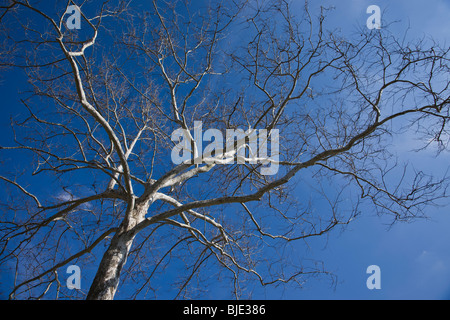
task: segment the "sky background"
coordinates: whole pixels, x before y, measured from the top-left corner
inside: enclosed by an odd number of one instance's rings
[[[392,226],[390,217],[379,217],[371,212],[365,212],[342,232],[332,232],[328,237],[309,241],[310,249],[306,252],[310,258],[324,261],[326,269],[337,275],[337,283],[333,287],[327,279],[309,281],[301,291],[286,287],[258,289],[252,297],[256,299],[450,299],[450,207],[430,208],[429,219],[416,220],[412,223],[398,223]],[[365,26],[368,16],[366,10],[369,5],[378,5],[383,12],[382,23],[396,21],[392,28],[401,35],[409,27],[408,37],[412,39],[430,35],[444,46],[450,45],[450,0],[414,0],[376,1],[354,0],[327,1],[311,1],[311,6],[333,6],[337,8],[329,16],[329,23],[349,33],[354,32],[359,26]],[[0,91],[0,142],[3,146],[11,137],[9,126],[9,117],[22,108],[17,100],[16,94],[22,79],[12,71],[1,75]],[[403,159],[407,159],[419,167],[425,167],[440,175],[449,168],[450,153],[443,153],[437,160],[431,150],[417,154],[409,151],[417,143],[411,137],[404,135],[397,139],[397,152]],[[381,290],[369,290],[366,286],[367,277],[366,268],[370,265],[378,265],[381,269]],[[5,294],[10,283],[10,277],[2,272],[0,276],[0,298],[6,298]],[[222,295],[219,289],[213,297],[221,299]],[[304,1],[294,0],[294,5],[301,6]],[[87,290],[88,283],[82,283],[83,289]]]
[[[332,234],[326,240],[317,240],[311,247],[311,256],[325,262],[328,270],[333,271],[337,276],[337,285],[331,289],[328,281],[312,281],[301,290],[285,297],[296,299],[450,299],[450,233],[448,228],[450,224],[450,207],[443,208],[431,208],[428,213],[429,219],[416,220],[411,223],[397,223],[391,226],[389,217],[379,217],[370,212],[365,212],[342,232]],[[369,5],[378,5],[382,12],[382,24],[395,22],[389,29],[402,36],[409,27],[407,35],[411,40],[431,37],[447,47],[450,43],[450,0],[382,1],[348,0],[336,1],[324,1],[311,1],[311,5],[334,6],[335,10],[329,17],[328,23],[334,25],[345,33],[352,33],[365,24],[369,15],[365,12]],[[439,175],[446,171],[450,162],[450,155],[446,152],[436,159],[433,150],[417,153],[409,151],[418,144],[411,136],[403,135],[396,139],[395,147],[397,154],[417,167],[430,169]],[[378,265],[381,269],[381,290],[369,290],[366,286],[366,280],[370,275],[365,273],[368,265]],[[302,5],[303,1],[295,1]]]
[[[288,298],[301,299],[450,299],[450,233],[448,229],[450,222],[450,208],[431,208],[427,213],[430,219],[417,220],[412,223],[397,223],[391,226],[389,217],[379,217],[369,212],[365,212],[342,233],[334,233],[325,241],[318,240],[311,248],[311,255],[326,262],[327,269],[334,271],[337,276],[337,286],[331,291],[327,282],[310,282],[300,293],[296,293]],[[450,41],[450,1],[439,0],[427,1],[371,1],[355,0],[333,1],[318,1],[317,5],[335,6],[334,13],[329,15],[329,22],[341,29],[345,33],[353,33],[359,26],[364,26],[369,15],[365,12],[369,5],[378,5],[382,12],[382,24],[395,22],[390,29],[401,35],[409,28],[407,35],[410,39],[430,37],[448,46]],[[446,171],[450,162],[449,153],[443,153],[437,160],[432,150],[415,154],[409,150],[417,146],[417,141],[406,134],[396,138],[395,148],[398,155],[418,167],[430,169],[439,175]],[[381,267],[381,290],[369,290],[366,286],[366,280],[370,275],[366,273],[366,268],[373,264]]]

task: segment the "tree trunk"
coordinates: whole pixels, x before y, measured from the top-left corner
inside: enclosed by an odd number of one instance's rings
[[[144,219],[150,205],[151,205],[152,201],[146,201],[136,205],[129,213],[128,209],[124,220],[112,239],[109,247],[103,256],[94,279],[92,283],[87,296],[86,300],[113,300],[118,287],[122,269],[125,264],[136,234],[135,232],[131,231],[134,227]]]
[[[127,211],[126,217],[112,239],[110,244],[101,261],[87,296],[87,300],[113,300],[118,287],[122,269],[125,264],[134,239],[136,235],[134,232],[130,232],[144,217],[149,205],[148,202],[139,206],[130,212]]]
[[[115,294],[119,283],[121,271],[126,262],[134,237],[125,232],[123,233],[116,233],[112,240],[109,247],[103,256],[95,277],[91,285],[89,292],[87,296],[87,300],[113,300]]]

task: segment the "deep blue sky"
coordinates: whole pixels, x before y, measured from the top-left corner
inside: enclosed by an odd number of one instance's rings
[[[430,220],[417,220],[412,223],[398,223],[389,228],[390,219],[377,217],[371,212],[366,212],[341,233],[333,232],[328,238],[309,241],[310,249],[307,254],[312,258],[324,261],[326,269],[336,273],[338,282],[334,289],[330,289],[330,283],[325,280],[320,281],[310,280],[302,291],[278,288],[261,289],[254,293],[254,298],[285,299],[450,299],[450,208],[432,208],[428,213]],[[383,21],[397,21],[393,28],[401,34],[410,26],[408,36],[412,39],[428,35],[448,46],[450,42],[450,0],[444,0],[408,0],[385,1],[345,0],[328,0],[326,1],[310,1],[312,6],[322,5],[336,7],[334,13],[329,15],[330,23],[346,32],[354,32],[357,26],[364,26],[369,15],[365,13],[368,6],[374,4],[379,5],[383,12]],[[16,93],[20,86],[20,78],[16,73],[9,72],[2,75],[0,85],[0,144],[5,145],[10,138],[9,117],[22,108],[18,102]],[[450,154],[444,152],[438,160],[431,151],[418,154],[409,152],[408,146],[414,146],[414,140],[405,135],[397,139],[398,153],[403,159],[408,159],[418,166],[430,168],[437,174],[444,172],[448,169]],[[366,285],[366,268],[373,264],[381,267],[381,290],[367,290]],[[302,5],[304,0],[297,0],[293,3]],[[0,279],[5,281],[3,274]],[[4,287],[0,291],[6,291]]]

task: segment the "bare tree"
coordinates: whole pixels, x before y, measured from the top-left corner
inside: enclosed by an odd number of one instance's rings
[[[28,81],[18,96],[27,114],[13,118],[14,143],[0,147],[4,163],[0,178],[4,183],[1,228],[1,263],[15,270],[16,281],[9,298],[82,297],[89,299],[113,299],[121,283],[132,288],[132,297],[157,297],[157,284],[172,264],[178,265],[179,277],[164,286],[177,298],[194,296],[202,288],[194,279],[225,276],[235,297],[244,294],[243,282],[254,280],[263,285],[293,283],[300,286],[309,277],[328,273],[320,263],[297,260],[288,254],[293,244],[324,235],[356,218],[363,204],[380,214],[391,214],[395,221],[424,216],[424,209],[447,197],[447,175],[436,177],[398,162],[388,146],[397,133],[412,131],[424,142],[424,148],[437,145],[441,151],[447,148],[449,111],[449,49],[424,40],[411,43],[399,40],[386,29],[361,31],[350,39],[326,28],[327,9],[311,13],[307,1],[300,12],[293,13],[287,1],[212,1],[203,6],[182,1],[172,2],[154,1],[143,10],[124,1],[86,1],[78,4],[82,19],[82,30],[69,30],[66,26],[67,8],[76,4],[70,0],[51,9],[38,1],[1,1],[0,12],[4,45],[0,54],[1,66],[23,71]],[[199,161],[204,151],[194,138],[196,121],[225,134],[226,129],[266,130],[268,141],[274,141],[273,130],[279,130],[279,160],[253,157],[248,136],[241,139],[246,152],[216,150],[215,161]],[[102,257],[88,292],[66,290],[60,275],[62,268],[75,263],[90,269],[96,257]],[[192,159],[176,165],[170,155],[177,141],[172,141],[172,133],[180,128],[187,133]],[[14,171],[11,163],[22,158],[29,155],[33,165]],[[261,174],[261,169],[271,165],[279,166],[275,175]],[[216,160],[225,157],[234,160],[244,157],[244,163]]]

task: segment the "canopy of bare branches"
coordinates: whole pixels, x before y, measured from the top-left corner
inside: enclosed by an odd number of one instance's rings
[[[289,255],[291,246],[306,246],[309,238],[323,236],[359,216],[361,204],[375,213],[392,215],[394,221],[423,216],[425,208],[448,196],[446,174],[432,176],[398,162],[390,144],[394,135],[409,130],[424,142],[418,148],[437,147],[440,152],[448,147],[450,111],[449,49],[424,40],[410,43],[391,34],[388,27],[377,30],[363,29],[350,38],[327,28],[328,9],[311,12],[308,2],[294,13],[287,1],[211,1],[194,4],[182,1],[148,1],[144,10],[125,1],[85,1],[80,7],[81,29],[68,29],[66,10],[73,1],[57,1],[51,6],[40,1],[0,1],[1,36],[0,67],[3,72],[21,72],[25,79],[18,98],[23,108],[11,122],[13,140],[0,146],[2,169],[0,176],[3,191],[0,227],[0,262],[17,274],[10,298],[67,298],[112,299],[123,284],[133,298],[158,298],[158,290],[170,291],[175,298],[194,297],[208,289],[197,282],[219,278],[235,297],[243,296],[246,280],[265,285],[292,283],[299,286],[310,277],[329,273],[319,264]],[[279,130],[278,172],[272,175],[260,174],[269,161],[178,163],[171,162],[172,133],[179,128],[193,134],[195,121],[201,121],[204,130],[211,128],[224,133],[228,129]],[[68,291],[60,274],[72,263],[94,271],[89,290]],[[195,138],[189,136],[193,159],[203,153]],[[26,157],[27,165],[13,163]]]

